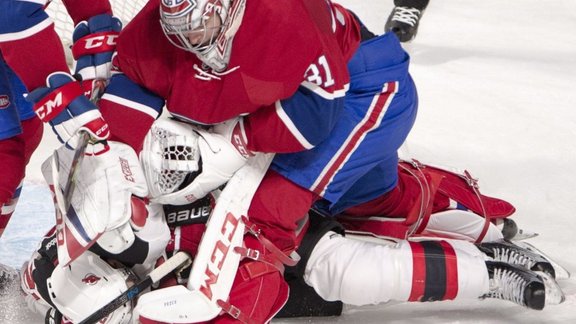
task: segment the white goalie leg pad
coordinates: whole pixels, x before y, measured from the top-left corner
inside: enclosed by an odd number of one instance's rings
[[[218,301],[225,301],[229,299],[230,292],[239,266],[240,254],[234,252],[234,248],[242,246],[244,231],[244,224],[241,220],[241,216],[246,214],[253,196],[273,157],[273,154],[259,154],[248,160],[247,164],[235,174],[222,192],[208,221],[206,230],[202,238],[190,275],[187,288],[181,285],[156,290],[145,294],[140,297],[135,311],[139,318],[161,322],[174,323],[194,323],[210,321],[223,310]]]
[[[468,211],[453,209],[435,213],[431,215],[428,223],[423,232],[433,234],[430,236],[435,236],[475,242],[481,234],[486,223],[486,219],[472,212]],[[489,242],[503,239],[502,231],[496,225],[489,223],[487,231],[481,242]]]
[[[384,303],[392,300],[399,301],[408,301],[412,290],[413,274],[413,257],[411,248],[408,241],[402,241],[393,245],[362,241],[347,238],[333,232],[327,232],[314,249],[306,266],[304,278],[308,285],[312,286],[321,297],[329,301],[339,300],[345,303],[357,306]],[[488,274],[484,261],[484,256],[473,244],[466,242],[458,242],[453,245],[457,257],[458,291],[456,298],[476,298],[488,291]]]

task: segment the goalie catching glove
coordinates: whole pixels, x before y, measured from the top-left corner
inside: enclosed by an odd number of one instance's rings
[[[98,239],[98,243],[110,253],[119,253],[132,244],[134,240],[134,235],[129,222],[135,209],[142,205],[137,197],[146,197],[148,192],[141,167],[135,152],[132,148],[125,144],[111,141],[109,145],[109,151],[102,154],[85,156],[82,162],[77,166],[78,170],[75,180],[75,189],[70,202],[71,207],[67,212],[67,217],[70,219],[76,233],[82,233],[81,238],[86,241]],[[66,180],[74,152],[62,146],[57,152],[59,159],[58,182],[62,191]],[[43,165],[43,172],[46,179],[51,183],[52,175],[49,158]]]
[[[171,120],[157,120],[154,124],[144,140],[144,145],[140,157],[150,192],[151,201],[162,204],[181,205],[188,204],[204,197],[209,193],[226,183],[238,169],[246,163],[246,159],[225,136],[216,133],[203,130],[191,125]]]

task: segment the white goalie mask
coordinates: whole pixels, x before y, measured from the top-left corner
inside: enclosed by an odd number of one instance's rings
[[[135,283],[136,278],[130,270],[123,267],[116,269],[96,255],[87,251],[68,266],[64,267],[57,266],[47,281],[47,286],[52,302],[62,314],[69,320],[76,323],[81,321],[111,301]],[[133,303],[128,302],[97,323],[116,324],[131,323]]]
[[[173,204],[181,198],[185,200],[185,186],[192,181],[201,170],[200,154],[198,146],[198,140],[199,136],[192,125],[168,119],[158,119],[152,126],[145,138],[143,148],[140,154],[140,159],[145,175],[149,190],[149,194],[152,201],[160,203],[168,203]]]
[[[217,72],[221,72],[226,69],[230,59],[232,40],[238,29],[242,20],[246,0],[161,0],[160,7],[160,23],[165,34],[171,43],[179,48],[192,52],[205,64]]]

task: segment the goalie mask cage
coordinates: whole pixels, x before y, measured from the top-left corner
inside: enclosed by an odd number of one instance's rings
[[[65,7],[62,3],[62,0],[53,0],[46,9],[48,13],[55,23],[55,27],[57,32],[60,37],[65,48],[68,65],[72,66],[73,59],[71,53],[70,48],[72,45],[72,35],[74,28],[73,22],[67,12]],[[131,19],[132,19],[147,2],[149,0],[110,0],[114,16],[118,17],[122,22],[125,27]]]

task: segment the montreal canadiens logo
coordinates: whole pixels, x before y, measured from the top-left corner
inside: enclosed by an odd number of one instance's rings
[[[82,282],[89,285],[95,285],[99,280],[100,282],[101,278],[93,274],[89,273],[82,279]]]
[[[10,105],[10,101],[8,96],[6,95],[0,95],[0,109],[4,109],[8,107]]]
[[[191,10],[197,6],[197,0],[162,0],[161,5],[161,9],[164,14],[176,17],[184,15],[191,11]]]

